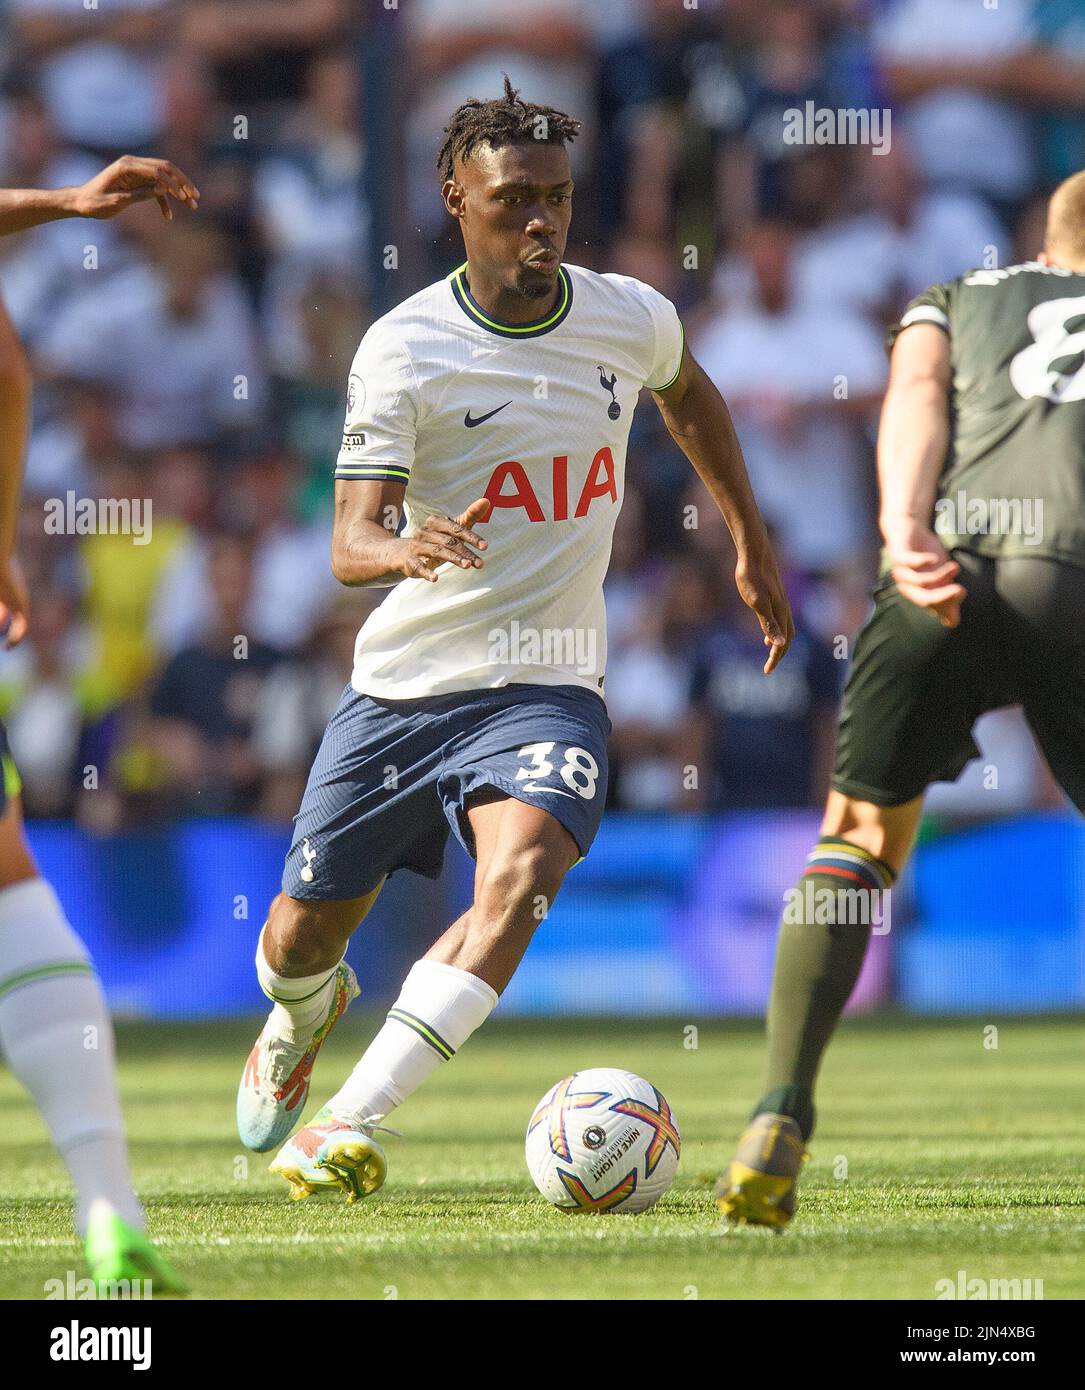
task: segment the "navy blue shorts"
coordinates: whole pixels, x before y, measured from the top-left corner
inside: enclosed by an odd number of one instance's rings
[[[550,812],[568,831],[585,856],[597,832],[606,798],[608,717],[601,697],[576,686],[516,685],[394,702],[359,694],[349,685],[325,731],[297,817],[282,882],[283,893],[299,899],[349,899],[367,894],[395,869],[408,868],[431,878],[440,874],[450,827],[470,854],[475,854],[468,823],[462,813],[469,794],[489,786]]]

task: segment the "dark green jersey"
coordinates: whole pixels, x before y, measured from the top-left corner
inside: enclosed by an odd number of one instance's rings
[[[1085,567],[1085,275],[1028,262],[997,271],[976,270],[928,290],[913,300],[890,333],[891,343],[906,326],[930,321],[948,333],[951,347],[951,441],[941,479],[933,523],[944,545],[988,555],[1027,555],[1057,558]]]

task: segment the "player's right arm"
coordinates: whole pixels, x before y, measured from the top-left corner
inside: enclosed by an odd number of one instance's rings
[[[29,605],[24,583],[13,557],[23,474],[23,457],[29,424],[31,393],[31,376],[25,353],[0,299],[0,631],[7,628],[5,644],[9,649],[21,641],[27,630]]]
[[[882,412],[878,441],[878,471],[881,500],[879,522],[896,586],[903,597],[935,613],[945,626],[954,627],[960,622],[960,605],[967,592],[957,579],[961,567],[951,558],[930,525],[950,437],[949,400],[951,377],[950,346],[946,330],[934,322],[918,321],[899,333],[892,350],[889,384]]]
[[[471,529],[475,522],[485,519],[490,505],[486,499],[477,499],[457,518],[430,516],[416,534],[405,538],[396,536],[406,485],[392,481],[336,480],[335,491],[335,515],[332,544],[332,571],[341,584],[352,586],[389,586],[405,578],[420,578],[430,582],[438,582],[437,566],[447,562],[465,569],[482,568],[484,560],[474,551],[486,549],[488,543]]]
[[[475,500],[459,518],[433,514],[409,536],[396,536],[407,486],[414,465],[418,422],[423,406],[412,358],[396,326],[379,319],[364,335],[350,369],[342,445],[335,468],[335,509],[332,545],[332,571],[345,586],[388,586],[410,577],[437,583],[439,566],[448,562],[465,569],[483,568],[477,550],[486,550],[486,543],[471,528],[489,515],[490,505],[485,499]]]

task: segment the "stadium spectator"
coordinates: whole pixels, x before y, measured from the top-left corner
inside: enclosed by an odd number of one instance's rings
[[[132,253],[115,222],[96,222],[92,230],[78,218],[47,223],[0,243],[0,264],[7,307],[25,342],[32,346],[65,305],[87,290],[91,282],[99,284],[132,263]],[[101,159],[66,146],[44,101],[31,90],[17,91],[9,103],[0,152],[5,185],[12,187],[60,187],[80,184],[100,170]]]
[[[79,675],[83,654],[72,601],[57,589],[35,589],[33,638],[9,654],[0,683],[0,714],[20,750],[20,765],[25,813],[30,816],[49,817],[71,815],[84,717]]]
[[[350,677],[357,631],[382,596],[378,589],[339,592],[317,618],[307,645],[296,659],[278,663],[268,674],[253,735],[254,751],[265,773],[260,812],[269,819],[290,820],[296,813],[319,741]]]
[[[306,76],[311,58],[319,51],[350,39],[353,24],[358,25],[361,8],[345,0],[204,0],[192,0],[184,6],[181,17],[181,43],[187,54],[196,54],[210,65],[217,97],[234,111],[247,112],[274,104],[288,110],[287,104],[304,100]]]
[[[1031,0],[999,0],[998,5],[975,7],[960,0],[890,0],[873,23],[870,37],[882,67],[899,126],[907,135],[925,176],[932,184],[973,190],[987,196],[1008,220],[1030,191],[1036,168],[1036,152],[1030,137],[1028,114],[1004,95],[1009,63],[1026,55],[1032,43]]]
[[[185,223],[169,229],[169,237],[156,240],[154,265],[140,264],[74,300],[42,335],[38,348],[42,370],[53,377],[110,387],[117,394],[119,438],[131,449],[148,450],[181,444],[214,442],[257,421],[267,391],[251,311],[238,282],[227,269],[223,241],[208,224]]]
[[[329,53],[315,59],[308,70],[308,97],[282,131],[280,147],[257,165],[254,196],[271,254],[306,264],[332,268],[344,273],[360,271],[364,250],[364,214],[359,192],[363,155],[357,98],[360,79],[356,62],[347,54]]]
[[[169,0],[112,0],[106,8],[88,7],[80,0],[10,0],[14,33],[35,65],[38,83],[64,139],[73,145],[104,152],[136,151],[152,142],[161,129],[163,110],[160,65],[171,18]]]
[[[730,601],[731,589],[721,584],[718,617],[699,642],[688,697],[695,713],[690,722],[690,760],[704,768],[701,806],[714,811],[816,804],[827,792],[834,742],[835,714],[842,687],[844,662],[835,660],[828,642],[809,631],[799,618],[784,681],[763,679],[765,652],[761,630],[742,603]]]
[[[633,638],[643,625],[646,609],[658,596],[667,562],[652,552],[645,499],[637,485],[627,480],[623,504],[615,524],[610,562],[604,586],[607,616],[608,651],[619,650]]]
[[[884,384],[885,358],[880,336],[863,317],[841,304],[810,306],[796,302],[793,281],[796,230],[782,222],[761,221],[749,236],[746,261],[752,284],[750,302],[721,306],[714,318],[703,326],[695,345],[699,360],[729,403],[763,512],[777,531],[785,555],[797,566],[813,573],[841,570],[861,563],[872,533],[870,508],[871,456],[863,428]]]
[[[154,514],[154,497],[148,495],[148,480],[144,471],[123,453],[95,472],[91,480],[89,534],[75,533],[82,594],[82,614],[88,628],[88,657],[80,677],[88,714],[101,717],[141,689],[153,672],[160,653],[151,625],[154,609],[164,578],[185,548],[189,530],[178,518]],[[51,502],[65,504],[57,513],[65,527],[81,525],[67,507],[68,496]]]
[[[308,81],[309,99],[284,129],[282,144],[258,163],[253,177],[253,205],[268,257],[263,319],[273,366],[289,377],[300,377],[327,360],[315,355],[305,311],[315,292],[327,300],[356,303],[365,272],[367,213],[360,191],[364,149],[360,135],[357,99],[359,80],[356,62],[343,54],[325,54],[312,62]],[[334,359],[328,371],[336,375],[336,404],[340,404],[346,369],[362,331],[355,315],[348,322],[354,340],[346,360]]]
[[[330,571],[327,521],[300,522],[294,509],[300,471],[288,453],[272,450],[244,460],[220,494],[219,515],[230,528],[249,537],[251,573],[245,589],[244,623],[238,630],[249,635],[257,642],[281,652],[295,651],[307,643],[315,620],[338,589]],[[197,643],[215,624],[215,610],[209,586],[214,549],[200,537],[182,553],[167,575],[156,602],[154,630],[163,650],[172,654]]]
[[[658,601],[644,606],[638,626],[616,652],[608,653],[607,688],[608,709],[613,727],[610,743],[611,768],[610,803],[620,808],[641,810],[688,809],[694,804],[689,795],[689,692],[695,654],[715,612],[718,574],[713,564],[691,555],[679,555],[668,568]]]
[[[817,108],[834,110],[852,105],[854,97],[830,66],[828,50],[823,39],[823,17],[818,7],[801,0],[780,0],[774,5],[761,7],[749,21],[750,47],[738,70],[742,99],[735,140],[727,148],[720,188],[720,213],[739,239],[758,215],[800,220],[805,202],[802,181],[795,182],[791,166],[809,152],[807,146],[790,141],[787,112],[804,109],[809,101]],[[835,185],[815,178],[813,188],[821,196]],[[821,148],[818,164],[834,161],[834,152]]]
[[[245,621],[252,585],[252,554],[248,542],[233,535],[216,535],[209,544],[208,579],[211,603],[210,621],[200,641],[179,651],[168,663],[151,697],[150,743],[166,770],[167,784],[185,810],[199,814],[251,811],[258,807],[263,769],[252,744],[253,734],[267,690],[266,678],[279,658],[271,648],[247,637]]]
[[[796,298],[805,303],[839,306],[867,315],[876,323],[890,322],[895,309],[932,284],[952,278],[964,268],[1008,264],[1010,239],[987,203],[969,190],[926,186],[902,136],[897,136],[886,153],[875,155],[863,149],[853,161],[856,191],[863,204],[856,212],[807,233],[797,248],[795,274]]]
[[[1046,59],[1043,74],[1033,65],[1029,75],[1029,91],[1033,99],[1041,103],[1039,152],[1043,182],[1047,186],[1054,186],[1085,166],[1085,14],[1078,0],[1034,0],[1033,24],[1040,57]]]
[[[106,387],[70,382],[51,392],[43,388],[39,395],[51,402],[51,409],[43,412],[29,442],[25,483],[27,497],[37,494],[43,497],[63,494],[70,489],[84,497],[96,472],[107,467],[124,451],[118,432],[118,416],[114,393]]]

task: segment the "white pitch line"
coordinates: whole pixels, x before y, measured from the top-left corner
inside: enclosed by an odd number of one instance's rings
[[[295,1245],[398,1247],[409,1249],[424,1240],[428,1248],[484,1244],[512,1246],[545,1244],[561,1249],[586,1237],[602,1241],[611,1236],[611,1232],[594,1225],[577,1235],[576,1231],[518,1233],[506,1232],[484,1233],[469,1231],[432,1236],[355,1232],[327,1233],[299,1232],[292,1235],[244,1234],[225,1236],[157,1236],[167,1249],[220,1249],[254,1247],[287,1247]],[[722,1235],[719,1228],[699,1230],[657,1230],[639,1235],[636,1231],[613,1230],[613,1244],[618,1247],[644,1248],[646,1241],[657,1239],[679,1242],[718,1241]],[[36,1237],[28,1239],[0,1237],[0,1249],[28,1250],[66,1248],[75,1253],[79,1248],[78,1243],[66,1237]],[[1085,1231],[1085,1224],[1073,1223],[1058,1227],[1058,1235]],[[839,1231],[817,1232],[804,1232],[815,1240],[818,1234],[837,1235]],[[913,1231],[922,1232],[928,1228],[916,1227]],[[981,1232],[992,1228],[980,1227]]]
[[[434,1245],[480,1245],[480,1232],[468,1232],[437,1237],[416,1235],[369,1233],[317,1234],[308,1232],[291,1235],[270,1235],[248,1234],[232,1236],[180,1237],[165,1235],[156,1238],[167,1249],[203,1249],[303,1245],[335,1246],[340,1245],[411,1247],[425,1241],[430,1248]],[[481,1236],[481,1243],[511,1245],[547,1243],[560,1248],[577,1239],[575,1233],[535,1233],[520,1235],[504,1232]],[[25,1240],[0,1237],[0,1248],[27,1250],[61,1248],[79,1249],[76,1243],[61,1237],[37,1237]],[[714,1238],[714,1231],[656,1232],[661,1238],[699,1241]],[[644,1239],[634,1234],[615,1231],[615,1241],[622,1244],[640,1243]],[[595,1229],[582,1234],[598,1240],[606,1238],[606,1232]]]

